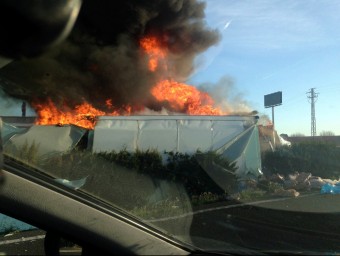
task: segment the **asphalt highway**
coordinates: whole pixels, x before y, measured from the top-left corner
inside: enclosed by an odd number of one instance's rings
[[[41,255],[45,255],[44,246],[44,240],[46,232],[42,230],[36,230],[24,231],[11,233],[4,235],[0,236],[0,255],[34,255],[38,256]],[[73,246],[71,247],[65,247],[60,249],[60,255],[81,255],[81,248]]]

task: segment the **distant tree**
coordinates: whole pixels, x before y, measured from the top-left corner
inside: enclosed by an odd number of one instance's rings
[[[304,137],[305,135],[303,133],[297,132],[292,134],[291,133],[290,137]]]
[[[331,131],[321,131],[319,135],[322,136],[335,136],[335,133]]]

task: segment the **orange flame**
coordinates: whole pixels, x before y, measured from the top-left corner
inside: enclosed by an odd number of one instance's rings
[[[184,112],[191,115],[221,115],[225,114],[221,109],[213,107],[214,102],[212,98],[207,94],[209,93],[199,91],[196,87],[170,80],[163,80],[158,83],[151,91],[152,95],[159,101],[167,101],[169,104],[175,111]]]
[[[110,115],[114,116],[121,115],[130,115],[137,109],[129,105],[121,107],[120,109],[114,109],[113,104],[111,99],[107,99],[103,104],[109,113],[95,108],[85,100],[82,104],[75,106],[73,110],[66,106],[59,108],[49,99],[46,104],[38,103],[31,104],[37,113],[38,117],[36,123],[41,125],[54,124],[62,125],[67,124],[74,124],[89,129],[93,129],[95,125],[97,116]],[[208,93],[200,91],[196,87],[182,83],[177,82],[171,79],[160,80],[152,89],[151,93],[158,102],[167,102],[170,107],[175,111],[193,115],[221,115],[226,114],[220,108],[214,107],[214,101]],[[145,37],[140,40],[140,46],[144,52],[148,57],[148,67],[151,73],[161,69],[162,73],[168,77],[167,58],[168,52],[156,37]]]
[[[38,117],[36,124],[44,125],[51,124],[59,124],[57,125],[71,124],[71,123],[76,125],[91,129],[93,129],[94,124],[97,116],[103,115],[106,113],[91,106],[89,103],[85,102],[81,104],[76,106],[74,110],[62,110],[57,108],[53,102],[49,98],[48,101],[45,105],[41,104],[33,104],[33,108],[36,110]],[[68,108],[64,106],[65,109]]]
[[[112,110],[111,112],[105,112],[97,109],[87,102],[83,102],[82,104],[78,105],[72,110],[65,106],[61,108],[57,108],[55,104],[49,98],[46,104],[35,103],[31,105],[36,111],[38,116],[36,124],[42,125],[55,124],[59,125],[72,124],[80,126],[89,129],[94,129],[95,124],[98,116],[108,115],[112,116],[125,115],[130,115],[132,111],[130,106],[123,107],[120,111],[116,110]],[[109,107],[111,100],[107,100],[106,102]],[[111,103],[111,109],[113,108]]]
[[[221,115],[226,114],[221,109],[214,107],[214,101],[208,93],[199,91],[196,87],[182,83],[177,82],[170,79],[165,79],[157,83],[150,93],[159,101],[166,101],[175,111],[184,112],[193,115]],[[162,48],[160,43],[156,37],[150,36],[152,37],[146,37],[141,40],[140,44],[145,53],[149,55],[149,70],[153,72],[156,71],[159,62],[162,61],[165,72],[168,70],[166,63],[167,50]]]
[[[161,45],[159,41],[156,37],[145,37],[140,40],[140,45],[141,47],[145,52],[148,56],[149,60],[149,70],[151,71],[155,71],[159,67],[159,63],[163,60],[164,60],[167,54],[166,50],[162,49]],[[166,69],[166,65],[162,65],[164,66],[162,67]]]

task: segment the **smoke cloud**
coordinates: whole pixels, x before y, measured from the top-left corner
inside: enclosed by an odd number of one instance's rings
[[[226,112],[232,114],[246,115],[251,114],[257,114],[257,112],[252,110],[249,103],[245,100],[243,94],[237,91],[235,87],[235,84],[232,78],[228,76],[224,76],[216,83],[205,83],[200,85],[200,89],[209,93],[214,100],[216,105]]]
[[[272,123],[270,117],[267,115],[262,115],[259,117],[258,124],[261,125],[265,126],[272,125]]]
[[[157,36],[161,41],[162,46],[168,50],[171,75],[173,79],[184,80],[192,73],[194,65],[193,61],[197,55],[218,42],[220,37],[217,31],[207,28],[204,21],[204,15],[205,3],[195,0],[144,0],[84,0],[76,25],[68,39],[52,51],[39,58],[15,61],[0,70],[0,75],[14,82],[16,86],[3,84],[4,91],[11,96],[30,102],[46,102],[49,97],[55,104],[74,106],[86,100],[101,110],[106,99],[112,99],[112,104],[116,107],[121,107],[126,105],[145,106],[155,110],[161,109],[150,94],[150,89],[162,75],[162,71],[152,72],[148,71],[147,58],[141,51],[139,44],[140,39],[146,36]]]
[[[18,99],[10,98],[0,89],[0,97],[1,98],[0,105],[0,110],[1,116],[11,116],[15,115],[18,116],[22,115],[21,109],[22,101]],[[29,117],[30,116],[34,115],[34,111],[28,105],[26,109],[26,113]]]

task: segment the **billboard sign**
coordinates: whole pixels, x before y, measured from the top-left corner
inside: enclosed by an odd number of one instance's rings
[[[270,94],[264,96],[264,105],[266,108],[271,107],[277,106],[282,104],[282,92],[280,91],[278,92],[277,92]]]

